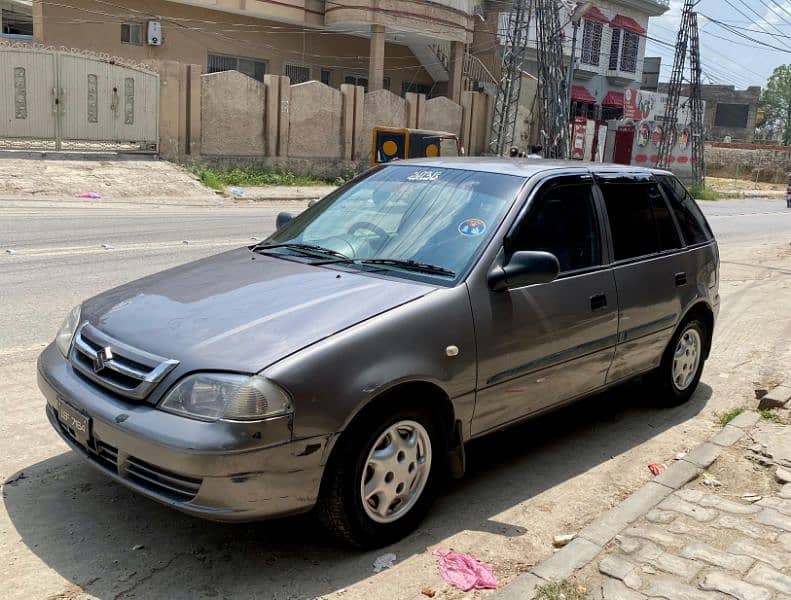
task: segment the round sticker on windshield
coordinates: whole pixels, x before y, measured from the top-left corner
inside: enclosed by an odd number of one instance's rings
[[[458,229],[461,235],[473,237],[481,235],[486,231],[486,223],[480,219],[468,219],[459,224]]]

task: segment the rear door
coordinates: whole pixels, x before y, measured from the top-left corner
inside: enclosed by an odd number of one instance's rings
[[[659,365],[664,350],[671,337],[682,310],[682,290],[689,284],[683,268],[682,244],[675,221],[657,183],[651,175],[604,174],[597,177],[610,228],[613,258],[613,268],[618,295],[619,310],[618,341],[613,362],[607,376],[607,382],[611,383],[649,370]]]

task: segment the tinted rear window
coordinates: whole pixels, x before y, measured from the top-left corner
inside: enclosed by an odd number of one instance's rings
[[[680,241],[666,205],[656,185],[652,183],[605,183],[601,185],[612,233],[615,260],[622,260],[654,254],[664,250],[680,248]]]
[[[711,241],[714,237],[709,226],[695,201],[683,185],[676,177],[666,175],[657,177],[669,201],[686,243],[690,245]]]

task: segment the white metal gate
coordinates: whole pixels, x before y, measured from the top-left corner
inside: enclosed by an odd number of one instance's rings
[[[120,152],[158,152],[159,122],[159,75],[142,67],[122,65],[108,59],[46,48],[0,45],[0,149],[71,150],[110,150]]]

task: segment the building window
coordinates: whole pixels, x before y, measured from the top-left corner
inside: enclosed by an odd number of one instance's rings
[[[126,44],[139,45],[143,45],[143,25],[139,23],[123,23],[121,26],[121,42]]]
[[[429,95],[432,89],[431,85],[417,83],[407,82],[402,82],[402,96],[408,93],[415,93]]]
[[[332,72],[331,71],[326,69],[322,69],[320,77],[321,77],[321,83],[322,83],[329,86],[331,85],[332,76]]]
[[[267,63],[261,60],[210,53],[208,57],[207,73],[212,73],[230,71],[237,71],[259,81],[263,81],[264,76],[267,72]]]
[[[736,128],[747,128],[748,123],[750,106],[746,104],[737,104],[717,103],[714,122],[715,127]]]
[[[345,75],[344,79],[344,83],[363,87],[365,92],[369,91],[368,90],[368,78],[366,77],[354,75]]]
[[[33,37],[33,25],[32,12],[23,12],[24,8],[3,8],[0,12],[0,34],[11,36],[24,36]]]
[[[618,70],[618,61],[620,52],[621,30],[619,29],[612,29],[612,35],[610,52],[609,63],[609,70]]]
[[[640,38],[638,34],[634,32],[623,30],[623,42],[621,52],[621,56],[620,69],[625,72],[632,73],[636,73],[638,59]]]
[[[582,40],[581,63],[594,66],[599,66],[600,62],[603,28],[603,24],[601,23],[588,20],[584,20]]]
[[[303,65],[286,63],[283,69],[283,74],[289,77],[292,85],[310,81],[311,77],[311,68]]]

